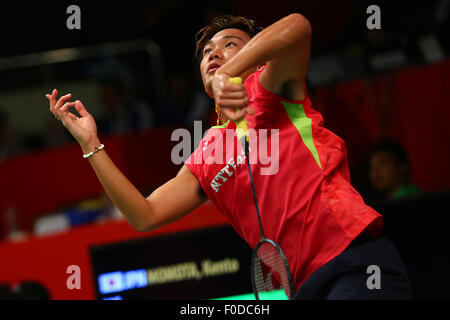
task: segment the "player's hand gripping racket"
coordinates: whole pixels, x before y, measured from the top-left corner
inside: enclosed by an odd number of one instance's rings
[[[242,143],[244,149],[245,151],[245,144],[244,137],[247,142],[248,142],[248,132],[247,123],[245,116],[241,119],[236,121],[236,131],[238,138]],[[238,85],[242,85],[242,79],[239,77],[233,77],[228,80],[233,84]]]
[[[251,272],[253,291],[257,300],[263,298],[274,299],[279,295],[271,295],[271,293],[277,293],[283,290],[289,300],[293,296],[294,292],[292,277],[285,255],[279,245],[274,241],[266,238],[263,231],[253,178],[251,171],[250,164],[248,164],[248,168],[260,231],[261,239],[253,251],[251,263]],[[237,135],[243,146],[247,160],[249,158],[248,135],[247,123],[245,117],[237,122]],[[238,77],[228,79],[231,83],[239,85],[242,83],[242,79]]]

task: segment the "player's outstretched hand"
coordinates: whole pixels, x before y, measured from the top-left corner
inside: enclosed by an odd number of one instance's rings
[[[73,97],[71,93],[61,96],[58,100],[58,90],[55,88],[51,94],[46,94],[45,97],[49,100],[50,106],[50,112],[52,112],[56,119],[61,121],[64,126],[85,150],[90,144],[98,142],[97,131],[97,127],[94,118],[88,112],[80,100],[72,101],[68,101]],[[81,117],[79,117],[68,110],[73,106]]]

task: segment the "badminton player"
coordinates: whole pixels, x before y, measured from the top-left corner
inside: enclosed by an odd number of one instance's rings
[[[351,186],[345,142],[323,126],[323,118],[313,107],[306,90],[305,77],[309,62],[312,31],[309,21],[300,14],[291,14],[261,30],[253,20],[231,15],[219,16],[197,33],[196,53],[206,93],[215,100],[215,107],[219,117],[217,126],[212,127],[177,175],[145,198],[116,167],[98,137],[95,120],[79,100],[71,101],[71,93],[58,98],[58,90],[46,95],[50,102],[50,110],[74,136],[110,198],[135,229],[143,232],[160,227],[183,217],[209,199],[229,218],[233,227],[253,249],[259,241],[260,235],[247,167],[249,161],[237,161],[235,157],[219,163],[204,161],[205,149],[213,147],[227,131],[236,129],[236,121],[245,117],[249,129],[278,129],[278,169],[271,174],[259,174],[262,163],[251,164],[261,217],[266,237],[276,241],[285,253],[293,278],[296,299],[409,299],[412,293],[406,270],[397,251],[389,241],[380,235],[383,223],[382,216],[365,204],[361,195]],[[376,287],[369,285],[369,266],[378,266],[379,283]],[[244,82],[240,85],[229,83],[231,77],[240,77]],[[81,118],[68,111],[75,107]],[[223,149],[226,158],[229,150]]]

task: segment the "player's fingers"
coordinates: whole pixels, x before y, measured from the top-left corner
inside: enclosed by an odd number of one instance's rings
[[[70,92],[69,94],[67,94],[61,97],[57,102],[53,109],[53,111],[56,111],[63,106],[66,101],[70,99],[72,95],[71,94]]]
[[[50,98],[54,99],[56,98],[58,93],[57,89],[53,89],[53,90],[50,94],[46,94],[46,97],[47,95],[50,100]]]
[[[227,118],[233,121],[239,120],[240,119],[244,117],[247,112],[247,108],[245,106],[244,108],[236,110],[234,110],[231,108],[225,108],[221,109],[221,110]]]
[[[74,107],[75,107],[76,102],[67,102],[56,112],[60,113],[68,111],[69,108]]]
[[[247,94],[244,86],[242,85],[235,85],[227,82],[226,85],[216,92],[216,98],[220,96],[225,96],[229,95],[233,96],[237,96],[241,95],[242,96],[246,96]]]
[[[80,100],[76,100],[75,103],[75,108],[79,114],[83,117],[89,116],[90,115],[89,113],[84,106]]]
[[[244,91],[245,93],[245,86],[243,84],[239,85],[233,84],[229,82],[225,82],[224,87],[223,85],[223,90],[231,92]]]
[[[227,98],[229,97],[224,98],[220,98],[216,99],[216,104],[223,108],[242,108],[247,106],[248,102],[249,101],[247,96],[242,97],[244,98],[232,99]]]
[[[67,118],[69,114],[72,114],[67,110],[71,107],[75,105],[75,102],[67,102],[60,108],[55,110],[54,113],[56,119],[59,120],[63,121]]]
[[[46,94],[45,97],[49,100],[50,106],[50,111],[55,106],[57,101],[56,98],[58,93],[57,89],[54,89],[51,94]]]
[[[240,90],[238,91],[230,91],[228,92],[224,91],[220,93],[217,97],[217,99],[243,99],[247,96],[245,91]]]

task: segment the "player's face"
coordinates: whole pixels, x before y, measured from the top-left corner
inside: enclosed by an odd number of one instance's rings
[[[200,70],[205,90],[212,98],[211,89],[211,81],[217,69],[228,61],[241,50],[250,39],[250,36],[245,32],[239,29],[229,28],[231,29],[225,29],[217,33],[208,41],[203,49],[202,55],[202,59],[200,63]]]

